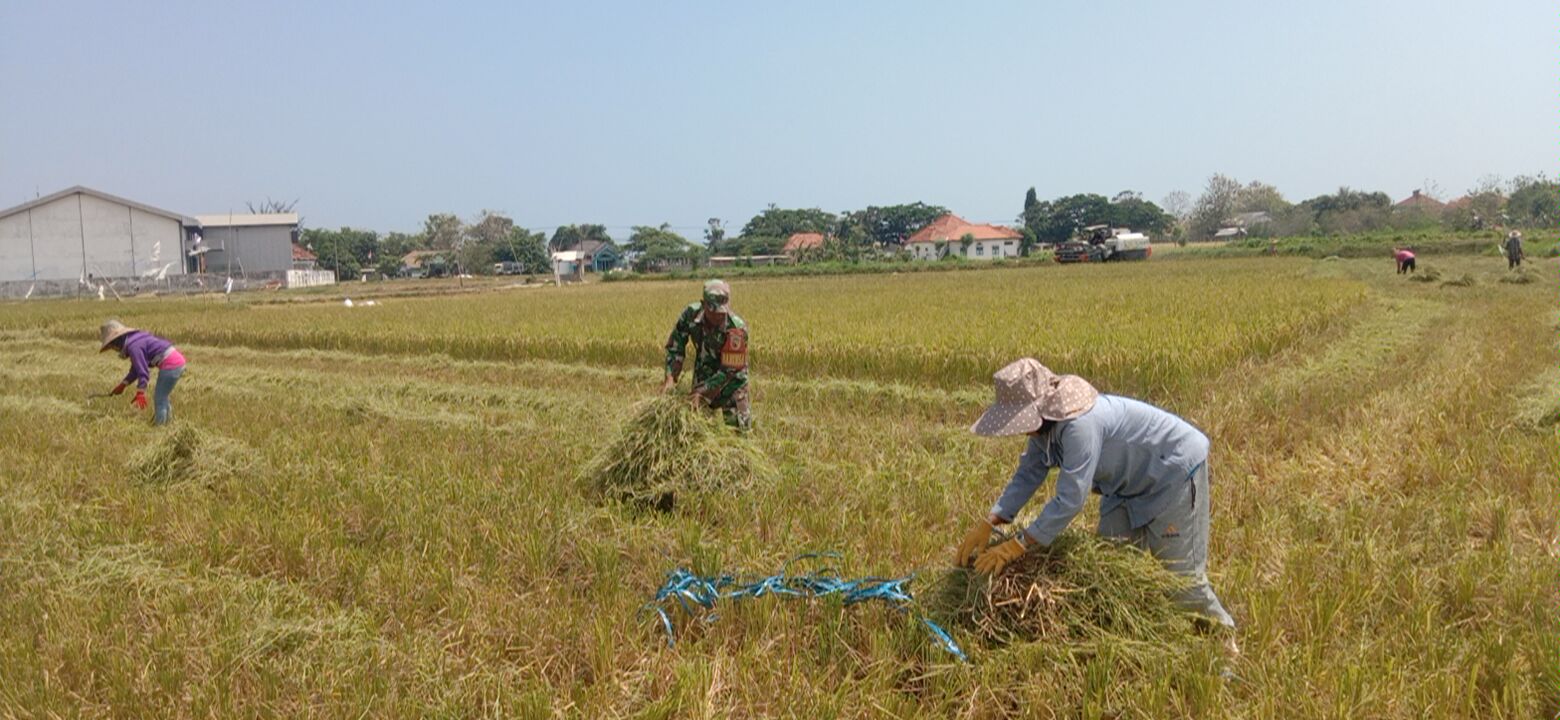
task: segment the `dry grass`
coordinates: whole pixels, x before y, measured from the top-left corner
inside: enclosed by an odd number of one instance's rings
[[[1083,531],[1064,531],[1050,547],[1030,552],[992,578],[967,570],[950,571],[942,580],[932,603],[935,612],[995,643],[1040,642],[1051,646],[1094,652],[1104,643],[1155,653],[1172,652],[1195,640],[1191,616],[1173,606],[1174,594],[1187,586],[1185,580],[1165,570],[1151,555],[1133,547],[1112,542]]]
[[[755,483],[772,482],[778,476],[772,465],[743,434],[727,426],[717,414],[692,409],[686,397],[666,395],[651,398],[638,403],[613,439],[581,473],[593,490],[606,497],[670,509],[680,499],[720,492],[738,493],[750,490]]]
[[[257,457],[253,451],[239,442],[211,433],[198,430],[186,423],[175,426],[154,442],[138,449],[128,459],[126,466],[132,480],[146,485],[167,486],[194,483],[211,486],[219,482],[247,475],[257,470]]]

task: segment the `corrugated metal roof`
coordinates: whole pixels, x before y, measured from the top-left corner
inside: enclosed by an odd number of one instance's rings
[[[38,207],[77,193],[88,195],[112,202],[122,204],[152,214],[176,220],[185,225],[192,225],[197,222],[194,218],[158,208],[83,186],[77,185],[4,210],[0,210],[0,218],[6,217]]]
[[[208,228],[219,227],[240,227],[290,225],[297,225],[299,221],[298,213],[244,214],[211,214],[194,216],[202,227]]]

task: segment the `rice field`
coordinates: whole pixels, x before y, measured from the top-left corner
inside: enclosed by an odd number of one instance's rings
[[[343,307],[340,297],[297,303],[272,294],[123,302],[69,301],[0,304],[0,641],[0,716],[29,717],[1028,717],[1553,717],[1560,712],[1560,517],[1555,260],[1538,265],[1538,282],[1503,282],[1503,263],[1450,256],[1426,264],[1469,285],[1404,281],[1380,260],[1229,259],[921,274],[752,280],[735,284],[733,306],[752,326],[755,429],[748,439],[767,465],[764,483],[724,485],[668,512],[606,500],[588,472],[638,403],[655,395],[665,334],[698,283],[632,283],[385,298],[375,307]],[[641,611],[670,571],[768,572],[803,552],[837,551],[848,576],[904,577],[929,600],[966,523],[984,512],[1011,472],[1022,442],[975,439],[966,431],[987,398],[989,373],[1021,354],[1180,413],[1213,438],[1211,579],[1239,624],[1244,653],[1224,680],[1216,647],[1158,648],[993,641],[980,631],[950,627],[971,660],[960,664],[892,608],[762,599],[730,606],[668,647],[659,621]],[[191,362],[175,394],[175,427],[154,429],[121,398],[91,400],[125,373],[121,360],[96,353],[96,326],[109,315],[174,339]]]

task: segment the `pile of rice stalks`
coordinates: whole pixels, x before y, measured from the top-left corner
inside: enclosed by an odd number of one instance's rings
[[[1439,281],[1441,277],[1440,272],[1433,268],[1427,268],[1422,271],[1409,275],[1409,280],[1415,282],[1422,282],[1426,283]]]
[[[651,505],[663,510],[671,510],[678,496],[742,488],[753,483],[775,479],[776,470],[745,436],[724,424],[719,414],[692,409],[684,396],[658,396],[639,403],[615,437],[583,471],[584,480],[605,497]]]
[[[153,443],[138,450],[128,459],[127,466],[131,479],[137,483],[168,486],[189,483],[199,483],[209,487],[221,480],[238,476],[254,469],[257,463],[255,451],[239,442],[217,435],[201,432],[187,425],[180,425]]]
[[[1194,616],[1174,606],[1173,596],[1188,585],[1186,580],[1170,572],[1144,550],[1102,539],[1091,533],[1069,530],[1059,535],[1050,547],[1034,549],[992,578],[970,571],[957,569],[944,579],[939,593],[930,600],[935,613],[996,643],[1037,642],[1058,648],[1085,649],[1105,644],[1116,646],[1137,645],[1151,651],[1195,641]]]
[[[1464,273],[1458,277],[1446,280],[1441,283],[1442,286],[1467,287],[1471,287],[1477,284],[1476,278],[1470,274]]]
[[[1500,277],[1498,282],[1510,284],[1528,284],[1538,281],[1537,273],[1525,268],[1517,268],[1512,271]]]

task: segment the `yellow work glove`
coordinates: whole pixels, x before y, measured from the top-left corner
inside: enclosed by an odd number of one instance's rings
[[[955,561],[955,567],[968,567],[977,553],[986,547],[994,527],[988,520],[982,519],[970,527],[961,541],[956,552]]]
[[[979,555],[975,561],[975,570],[981,574],[994,575],[1001,571],[1007,565],[1020,557],[1026,552],[1027,548],[1021,540],[1014,538],[989,549]]]

